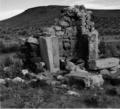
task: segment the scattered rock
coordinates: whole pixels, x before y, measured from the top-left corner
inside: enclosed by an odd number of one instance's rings
[[[2,69],[6,72],[9,72],[10,71],[10,67],[5,67]]]
[[[109,75],[110,74],[109,70],[105,69],[101,70],[100,69],[100,74],[103,75]]]
[[[66,92],[68,93],[67,94],[74,96],[80,97],[80,94],[77,92],[70,90]]]
[[[88,73],[87,71],[81,70],[81,71],[71,71],[70,73],[66,75],[67,77],[71,77],[78,80],[80,80],[83,81],[85,83],[85,87],[92,87],[93,89],[94,87],[100,87],[101,85],[103,85],[104,81],[102,77],[102,75],[93,75],[94,74]],[[83,71],[83,72],[82,72]]]
[[[102,77],[102,75],[93,75],[91,76],[90,77],[91,81],[92,79],[91,86],[94,87],[99,87],[103,85],[104,81]]]
[[[107,70],[108,69],[100,70],[100,74],[103,75],[103,78],[108,81],[113,85],[119,85],[120,83],[120,69],[119,71],[118,67],[114,67],[110,68]]]
[[[37,76],[36,75],[37,79],[42,80],[47,80],[47,77],[46,76],[41,74],[42,75]]]
[[[6,83],[5,79],[0,79],[0,84],[6,84]]]
[[[117,72],[118,70],[118,66],[114,66],[116,67],[113,67],[109,69],[111,74],[113,74]]]
[[[25,75],[29,73],[30,72],[26,69],[23,69],[22,72],[23,75]]]
[[[6,81],[11,81],[11,79],[9,78],[5,78]]]
[[[65,20],[60,20],[59,23],[60,26],[64,27],[68,27],[69,26],[68,22],[64,21]]]
[[[59,80],[63,80],[65,78],[61,75],[58,75],[57,78]]]
[[[61,87],[61,88],[68,89],[68,86],[66,84],[62,84]]]
[[[44,67],[45,67],[45,62],[40,62],[41,66]]]
[[[48,84],[53,86],[57,86],[60,85],[60,82],[56,81],[47,81]]]
[[[29,37],[27,40],[28,44],[29,43],[37,44],[38,46],[39,43],[37,39],[33,37]]]
[[[19,77],[17,77],[12,80],[12,81],[16,83],[19,82],[25,82],[25,80]]]
[[[56,31],[60,31],[61,29],[61,27],[59,26],[54,26],[54,28]]]

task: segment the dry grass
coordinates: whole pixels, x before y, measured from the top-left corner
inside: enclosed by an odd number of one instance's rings
[[[9,81],[4,85],[0,85],[0,96],[1,108],[89,108],[87,107],[96,108],[115,108],[120,107],[120,85],[114,86],[109,83],[105,83],[103,87],[103,89],[96,89],[98,88],[92,89],[81,89],[73,88],[71,85],[71,90],[73,90],[77,91],[80,95],[79,97],[77,96],[68,95],[66,89],[59,88],[48,85],[43,82],[39,81],[33,82],[29,84],[25,83],[20,83],[22,82],[16,83],[11,82],[13,81]],[[6,63],[3,64],[12,68],[6,72],[4,72],[1,66],[0,77],[5,78],[10,77],[8,78],[13,78],[17,76],[21,77],[21,78],[25,79],[21,73],[20,74],[21,68],[20,60],[14,56],[14,59],[10,58],[10,59],[5,58],[10,61]]]
[[[66,94],[66,90],[62,89],[60,89],[49,86],[48,85],[43,87],[39,85],[32,87],[32,85],[31,85],[20,83],[19,84],[11,83],[10,82],[4,86],[0,86],[2,90],[0,91],[1,95],[0,99],[1,103],[1,106],[7,108],[80,108],[80,107],[84,108],[88,107],[111,108],[120,107],[120,96],[119,89],[120,91],[120,86],[116,87],[116,89],[112,87],[115,87],[113,86],[106,86],[108,87],[103,90],[93,89],[85,89],[79,90],[80,96],[80,97],[73,96]],[[110,94],[107,92],[111,90],[117,90],[117,92],[115,93]]]
[[[15,52],[19,50],[20,45],[18,41],[19,40],[13,40],[9,39],[11,40],[0,39],[0,53],[6,53]]]

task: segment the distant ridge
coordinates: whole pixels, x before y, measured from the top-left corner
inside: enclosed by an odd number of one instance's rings
[[[43,24],[47,25],[44,23],[47,22],[50,24],[54,22],[54,19],[60,15],[61,9],[65,8],[67,6],[40,6],[42,7],[37,7],[28,9],[26,10],[22,13],[11,18],[1,21],[0,22],[0,26],[4,27],[8,26],[6,27],[11,27],[11,28],[13,27],[27,25],[33,25],[33,23],[36,24],[36,23],[40,23],[41,25]],[[50,22],[48,21],[49,19],[50,21]]]
[[[52,5],[50,6],[44,6],[31,8],[26,10],[22,13],[6,20],[2,21],[0,21],[0,27],[3,28],[22,28],[20,27],[26,28],[32,26],[32,27],[37,26],[37,27],[40,26],[38,27],[48,26],[52,25],[54,23],[54,19],[60,16],[61,9],[65,8],[66,7],[68,6],[58,6]],[[105,33],[106,34],[110,32],[107,32],[107,30],[112,31],[109,29],[112,29],[115,34],[116,34],[120,33],[120,10],[102,10],[96,9],[98,10],[93,9],[89,9],[87,10],[92,10],[93,12],[93,20],[95,21],[96,27],[101,33]],[[104,28],[104,32],[103,30]]]

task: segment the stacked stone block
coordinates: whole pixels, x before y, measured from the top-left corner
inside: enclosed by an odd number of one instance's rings
[[[77,44],[78,44],[78,42],[80,43],[79,37],[84,37],[84,35],[88,35],[87,36],[86,40],[88,40],[90,32],[91,32],[94,23],[91,20],[91,12],[86,10],[84,6],[75,6],[73,7],[68,7],[64,9],[61,11],[61,15],[57,21],[56,19],[55,26],[53,27],[57,28],[56,30],[55,28],[55,34],[58,38],[59,36],[60,50],[59,48],[60,54],[60,56],[63,57],[68,57],[72,56],[71,57],[77,54],[81,54],[76,52],[80,50],[76,50],[77,48],[80,49]],[[61,29],[57,29],[59,28]]]
[[[39,38],[40,46],[41,55],[42,59],[45,63],[47,68],[50,72],[55,72],[59,71],[59,49],[58,42],[58,38],[54,36],[50,36],[52,37],[41,37]]]
[[[88,43],[89,41],[90,37],[94,35],[91,35],[91,32],[94,27],[94,22],[91,21],[91,11],[87,11],[87,9],[83,6],[75,6],[73,7],[68,7],[62,10],[61,13],[60,17],[58,18],[53,26],[49,27],[44,30],[45,34],[45,38],[46,37],[56,36],[58,38],[59,48],[59,56],[62,57],[74,57],[83,58],[84,56],[84,59],[89,59],[94,55],[92,54],[97,52],[92,52],[95,51],[91,49],[92,45],[93,44]],[[89,57],[88,52],[91,52]],[[91,46],[89,49],[88,44]],[[98,55],[96,54],[94,54],[95,55],[96,55],[95,58]],[[92,48],[95,49],[96,51],[96,48]],[[98,38],[98,37],[99,36],[95,37]],[[85,45],[86,47],[83,46]]]

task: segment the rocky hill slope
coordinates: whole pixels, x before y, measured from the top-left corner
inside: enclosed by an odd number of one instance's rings
[[[67,6],[41,6],[43,7],[39,7],[31,8],[16,16],[3,21],[0,21],[0,30],[3,30],[9,32],[10,30],[10,33],[12,28],[12,30],[13,35],[16,32],[27,31],[26,33],[30,33],[30,31],[39,31],[41,27],[45,26],[49,26],[53,24],[55,19],[55,18],[59,17],[61,10],[62,9]],[[99,31],[101,35],[118,35],[120,32],[120,10],[91,10],[93,11],[93,15],[92,19],[95,21],[95,25],[96,27]],[[23,32],[24,35],[25,32]]]

